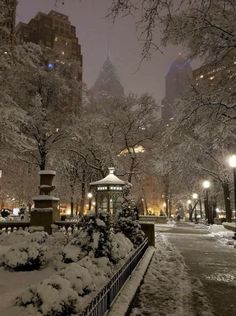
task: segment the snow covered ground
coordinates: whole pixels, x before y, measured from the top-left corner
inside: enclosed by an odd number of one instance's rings
[[[236,241],[235,241],[231,238],[234,236],[234,232],[223,227],[225,226],[222,225],[210,225],[208,228],[209,234],[210,232],[209,236],[211,236],[217,239],[218,243],[224,246],[227,246],[233,248],[233,247],[236,248]]]
[[[37,232],[31,233],[23,231],[17,231],[10,234],[4,233],[0,235],[0,285],[1,307],[0,315],[9,316],[40,316],[44,315],[51,316],[68,316],[80,312],[91,300],[102,287],[109,281],[111,277],[124,262],[134,249],[133,243],[120,232],[116,234],[112,233],[111,237],[110,250],[112,258],[115,262],[111,262],[106,256],[95,257],[94,253],[98,247],[98,232],[96,231],[91,238],[83,232],[77,232],[73,235],[67,236],[60,232],[50,235],[43,232]]]
[[[211,307],[204,294],[201,282],[195,278],[191,278],[189,274],[183,258],[174,246],[168,241],[166,237],[160,234],[156,234],[156,250],[153,258],[145,277],[136,301],[130,315],[135,316],[190,316],[195,315],[208,316],[213,315]]]

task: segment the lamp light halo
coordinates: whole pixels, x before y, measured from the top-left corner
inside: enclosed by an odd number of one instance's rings
[[[234,154],[235,155],[231,155],[229,158],[228,163],[229,161],[229,166],[233,168],[236,168],[236,155]]]
[[[202,186],[203,184],[203,188],[208,189],[210,186],[210,181],[208,180],[204,180]]]

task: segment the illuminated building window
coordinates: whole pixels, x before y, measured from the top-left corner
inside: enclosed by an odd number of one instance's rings
[[[63,51],[60,53],[63,55],[66,53]]]
[[[58,37],[55,37],[54,41],[55,39],[56,43],[58,41]]]
[[[212,76],[208,79],[212,80],[216,77],[214,76]]]

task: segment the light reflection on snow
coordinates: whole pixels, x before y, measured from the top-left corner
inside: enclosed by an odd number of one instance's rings
[[[231,273],[213,273],[215,274],[205,276],[206,279],[208,280],[220,282],[231,283],[235,283],[236,286],[236,275],[235,275]]]

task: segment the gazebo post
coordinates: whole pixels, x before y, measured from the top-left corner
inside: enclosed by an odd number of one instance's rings
[[[107,197],[107,206],[108,212],[110,215],[110,195],[108,190]]]

